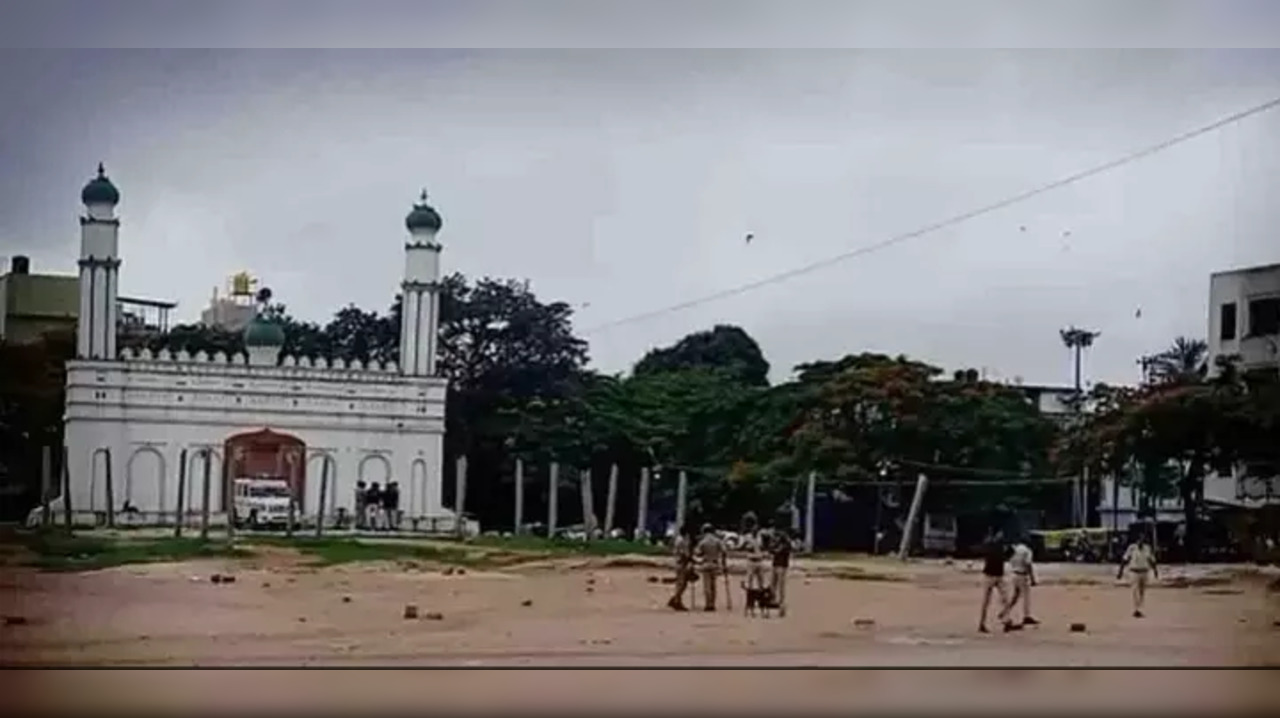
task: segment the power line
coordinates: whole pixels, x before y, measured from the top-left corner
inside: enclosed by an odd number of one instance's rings
[[[648,311],[596,325],[582,331],[587,334],[659,316],[746,293],[762,287],[781,282],[831,266],[852,258],[878,251],[973,219],[1112,170],[1261,113],[1271,110],[1280,105],[1280,97],[1264,103],[1248,108],[1159,143],[990,204],[953,216],[918,229],[867,245],[781,273],[662,308]]]

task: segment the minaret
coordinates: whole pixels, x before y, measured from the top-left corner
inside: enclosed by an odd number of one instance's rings
[[[435,239],[442,225],[441,216],[427,204],[427,195],[425,190],[404,221],[410,235],[405,247],[406,259],[404,277],[402,284],[402,321],[400,337],[400,369],[403,374],[413,376],[433,376],[436,372],[436,362],[439,303],[439,260],[442,247]]]
[[[113,212],[120,199],[119,192],[106,176],[103,165],[99,163],[97,174],[82,190],[81,198],[86,212],[80,219],[81,229],[81,254],[79,262],[79,306],[77,348],[77,357],[89,359],[116,359],[118,276],[120,262],[118,255],[118,239],[119,221]]]

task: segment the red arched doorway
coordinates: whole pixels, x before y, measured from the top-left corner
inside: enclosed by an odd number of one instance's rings
[[[267,476],[284,478],[290,483],[301,514],[305,511],[306,445],[302,440],[293,435],[275,432],[265,428],[261,430],[236,434],[226,439],[224,447],[224,477],[221,494],[221,504],[225,512],[229,503],[232,482],[234,478]]]

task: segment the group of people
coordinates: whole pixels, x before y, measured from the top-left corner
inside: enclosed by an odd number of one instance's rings
[[[987,618],[993,593],[997,594],[1001,605],[997,618],[1005,632],[1040,623],[1031,614],[1031,590],[1036,584],[1032,549],[1024,540],[1016,540],[1010,545],[1005,542],[999,532],[988,537],[983,553],[983,593],[978,630],[987,634]],[[1133,617],[1142,618],[1149,577],[1158,578],[1158,567],[1153,549],[1145,533],[1139,533],[1123,552],[1117,571],[1117,579],[1122,579],[1127,570],[1132,591]],[[1017,603],[1021,603],[1022,620],[1018,623],[1011,619]],[[1011,575],[1011,594],[1007,589],[1005,581],[1006,561]]]
[[[355,522],[357,530],[370,530],[379,531],[400,529],[401,522],[400,499],[400,489],[397,481],[389,481],[384,488],[377,481],[367,485],[362,479],[356,483],[355,494]]]
[[[730,551],[724,539],[711,523],[702,525],[700,536],[695,540],[688,526],[678,527],[673,547],[676,567],[675,590],[667,605],[674,611],[688,611],[684,598],[691,583],[702,582],[703,611],[716,611],[718,596],[718,580],[728,575],[727,561]],[[793,538],[790,531],[784,528],[773,529],[759,526],[749,514],[744,520],[741,542],[736,549],[745,555],[747,567],[744,589],[768,589],[775,608],[784,616],[786,611],[786,582],[793,546]],[[766,572],[766,560],[771,564]]]

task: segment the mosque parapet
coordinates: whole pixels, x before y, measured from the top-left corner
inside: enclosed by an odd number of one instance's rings
[[[382,374],[400,374],[397,362],[335,357],[314,356],[288,353],[282,354],[275,365],[253,365],[249,363],[249,354],[243,350],[231,352],[178,350],[162,348],[131,347],[120,352],[119,359],[128,363],[180,363],[192,365],[208,365],[231,366],[256,373],[267,372],[302,372],[312,375],[319,373],[340,374],[347,379],[362,373],[376,376]]]

